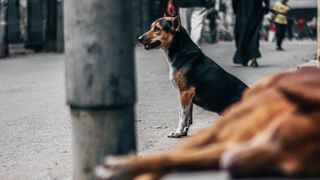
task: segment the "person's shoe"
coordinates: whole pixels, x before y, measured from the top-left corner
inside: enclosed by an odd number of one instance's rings
[[[241,64],[243,67],[247,67],[249,65],[245,63],[241,63]]]
[[[283,51],[285,50],[281,47],[277,47],[276,50],[279,51]]]
[[[257,60],[255,59],[253,59],[249,61],[248,65],[251,67],[258,67],[259,66]]]

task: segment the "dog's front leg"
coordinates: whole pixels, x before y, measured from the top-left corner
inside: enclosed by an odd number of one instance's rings
[[[130,180],[134,179],[137,180],[157,180],[169,172],[176,170],[199,170],[218,169],[221,155],[225,150],[228,144],[224,143],[213,143],[201,148],[185,149],[178,151],[173,151],[166,153],[160,154],[141,157],[130,157],[126,160],[121,157],[119,158],[115,157],[111,158],[107,158],[103,165],[96,169],[96,173],[101,180],[110,180],[108,179],[117,180]]]
[[[168,137],[173,138],[179,138],[183,136],[187,136],[188,131],[190,126],[192,123],[192,111],[193,107],[192,100],[194,98],[195,92],[195,88],[193,87],[189,87],[189,88],[182,90],[180,90],[180,96],[181,110],[179,116],[179,123],[177,128],[175,132],[169,134]]]

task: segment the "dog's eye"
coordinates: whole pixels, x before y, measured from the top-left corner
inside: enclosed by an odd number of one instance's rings
[[[161,29],[159,27],[155,27],[154,30],[154,32],[158,32],[156,33],[160,32]]]

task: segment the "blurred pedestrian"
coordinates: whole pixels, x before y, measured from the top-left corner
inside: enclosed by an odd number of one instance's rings
[[[269,27],[268,38],[268,42],[274,42],[275,38],[276,28],[275,29],[275,25],[272,21]]]
[[[264,14],[267,14],[269,7],[269,0],[232,0],[233,9],[236,16],[235,31],[234,30],[236,45],[236,51],[233,60],[234,63],[243,65],[244,66],[258,67],[257,57],[258,58],[262,56],[259,50],[259,45],[260,31]]]
[[[297,23],[298,35],[298,39],[301,40],[305,37],[306,33],[305,33],[306,31],[305,30],[306,22],[304,18],[298,18]]]
[[[176,2],[173,0],[166,0],[166,4],[167,4],[166,8],[166,12],[165,15],[168,16],[169,16],[173,17],[178,15],[178,10]]]
[[[209,41],[207,41],[211,44],[216,43],[217,41],[217,33],[218,35],[217,29],[218,23],[217,25],[217,20],[220,19],[218,12],[214,7],[212,7],[208,9],[207,19],[209,20]]]
[[[288,38],[291,42],[293,38],[293,34],[294,26],[295,18],[293,17],[287,17],[287,32]]]
[[[314,40],[316,40],[317,34],[317,21],[316,17],[313,17],[312,20],[311,20],[307,22],[307,26],[309,30],[309,34],[311,39]]]
[[[214,5],[215,0],[168,0],[167,11],[170,16],[174,14],[176,15],[177,14],[176,10],[178,10],[174,7],[179,7],[179,14],[181,21],[182,26],[184,26],[194,43],[198,44],[199,45],[201,37],[205,19],[207,14],[207,7],[212,6],[213,3]]]
[[[277,41],[276,43],[277,47],[276,49],[280,51],[282,51],[284,50],[282,46],[283,39],[285,38],[286,26],[288,23],[287,19],[287,15],[290,9],[289,5],[288,4],[288,0],[283,0],[275,3],[273,7],[273,11],[275,14],[274,23],[275,21],[276,29],[276,37]]]

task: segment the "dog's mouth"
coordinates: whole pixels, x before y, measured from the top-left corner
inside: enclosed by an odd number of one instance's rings
[[[159,47],[161,44],[162,43],[158,40],[155,41],[151,43],[146,43],[144,44],[144,48],[147,50],[153,49]]]

